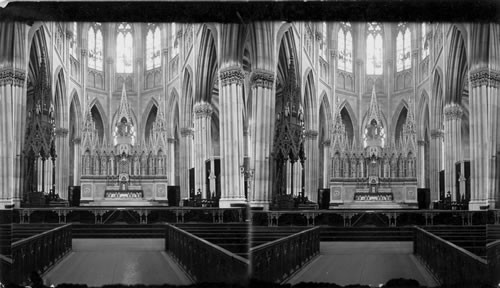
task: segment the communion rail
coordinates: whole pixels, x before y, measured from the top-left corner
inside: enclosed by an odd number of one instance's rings
[[[32,271],[36,271],[41,274],[46,271],[65,255],[72,250],[72,228],[70,223],[62,226],[52,229],[12,243],[11,254],[12,252],[11,280],[15,283],[27,283],[29,276]]]
[[[250,249],[250,253],[252,261],[252,278],[263,281],[270,282],[276,282],[280,283],[284,281],[301,268],[314,257],[319,254],[320,244],[320,227],[314,227],[255,247]]]
[[[203,282],[220,283],[237,283],[242,285],[247,278],[249,267],[249,260],[237,255],[210,242],[172,225],[166,223],[165,249],[178,263],[191,278],[195,282],[199,283]]]

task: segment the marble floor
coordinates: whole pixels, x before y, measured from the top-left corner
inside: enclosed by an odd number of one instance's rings
[[[73,251],[43,276],[46,285],[55,285],[63,283],[84,284],[91,286],[100,286],[108,284],[136,284],[157,285],[161,284],[182,285],[188,285],[192,283],[189,279],[168,254],[164,253],[164,239],[73,239]]]
[[[293,284],[301,282],[320,282],[335,283],[339,285],[359,284],[377,287],[381,284],[385,284],[388,280],[396,278],[416,279],[420,284],[429,287],[437,286],[438,284],[432,276],[413,254],[413,242],[321,242],[320,247],[320,255],[314,259],[301,270],[294,275],[289,279],[288,283]]]

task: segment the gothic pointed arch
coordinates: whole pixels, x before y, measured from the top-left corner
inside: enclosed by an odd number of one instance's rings
[[[418,118],[417,120],[419,124],[418,126],[417,135],[418,139],[423,140],[425,139],[429,130],[429,119],[430,115],[429,106],[429,97],[426,91],[427,90],[422,90],[419,103],[417,116]]]
[[[351,105],[347,99],[346,99],[339,103],[339,105],[340,113],[345,125],[346,125],[346,129],[348,133],[348,137],[349,137],[349,133],[350,128],[352,132],[352,136],[350,140],[351,141],[353,141],[357,143],[360,143],[358,123],[358,119],[356,118],[356,114]]]
[[[443,121],[444,121],[443,114],[444,104],[443,93],[442,72],[438,66],[434,73],[433,79],[432,86],[431,107],[433,107],[430,115],[431,115],[430,119],[434,126],[430,129],[443,129],[444,125]]]
[[[148,143],[149,138],[153,124],[156,120],[158,112],[160,108],[158,107],[161,105],[153,96],[148,103],[142,114],[141,125],[141,129],[145,142]]]
[[[405,122],[409,107],[408,103],[405,99],[401,99],[401,100],[394,110],[394,112],[391,119],[391,133],[392,137],[396,140],[399,138],[398,133],[402,133],[402,126]]]
[[[454,26],[451,33],[450,50],[448,58],[446,85],[445,104],[454,103],[460,104],[461,102],[462,90],[467,77],[468,65],[465,42],[459,29],[455,26]]]
[[[243,54],[245,42],[246,28],[247,25],[231,23],[221,24],[219,32],[221,37],[220,46],[219,63],[219,67],[224,68],[238,66],[242,63]]]
[[[66,82],[64,72],[60,66],[56,71],[59,71],[54,75],[56,75],[54,96],[55,110],[55,116],[56,126],[60,128],[67,127],[68,123],[68,107],[67,100],[68,98],[66,94]]]
[[[171,110],[167,110],[168,115],[167,116],[168,122],[171,126],[169,128],[171,137],[173,138],[177,137],[175,132],[177,127],[177,131],[178,129],[178,125],[180,124],[179,119],[179,98],[177,90],[174,87],[170,93],[170,96],[166,108]]]
[[[316,101],[316,91],[313,72],[309,67],[306,71],[304,83],[305,83],[304,88],[303,100],[305,121],[305,127],[310,130],[318,127],[317,122],[317,111],[318,107]]]
[[[180,122],[182,123],[182,128],[187,128],[192,127],[193,123],[193,114],[192,116],[194,103],[193,95],[192,72],[191,67],[187,66],[184,71],[183,77],[182,88],[182,93],[181,108],[182,110]]]
[[[99,141],[102,142],[108,134],[109,133],[108,124],[108,118],[105,112],[105,110],[101,103],[100,103],[99,99],[95,98],[89,103],[88,107],[90,108],[91,114],[96,125],[96,128],[98,132],[99,137]]]
[[[218,65],[218,56],[212,30],[205,25],[203,25],[200,43],[200,50],[198,55],[196,79],[196,86],[195,101],[196,103],[202,101],[210,103],[211,99],[214,81],[217,75]]]

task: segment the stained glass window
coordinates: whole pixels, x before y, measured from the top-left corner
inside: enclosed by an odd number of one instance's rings
[[[429,41],[427,41],[427,30],[426,23],[422,23],[422,51],[421,56],[422,54],[422,59],[425,59],[429,54]]]
[[[396,69],[397,67],[397,72],[405,70],[411,68],[411,33],[408,26],[404,23],[398,23],[398,31],[396,41],[397,61]]]
[[[171,30],[172,36],[171,34],[173,44],[172,53],[172,58],[176,56],[179,52],[179,43],[177,37],[177,28],[176,23],[172,23],[172,32]]]
[[[367,34],[367,48],[366,46],[367,54],[367,64],[366,66],[367,70],[367,74],[372,75],[379,75],[383,74],[383,45],[382,34],[383,32],[382,27],[378,22],[368,23]]]
[[[121,23],[123,24],[119,24],[117,31],[117,44],[116,42],[117,64],[116,68],[118,73],[133,73],[133,46],[132,29],[131,25],[126,23]]]
[[[72,34],[73,32],[72,38],[70,42],[70,53],[73,57],[77,58],[77,43],[78,35],[77,26],[77,22],[73,22],[72,25]]]
[[[148,30],[146,38],[146,69],[148,70],[156,68],[161,66],[161,43],[160,28],[155,24],[148,24]]]
[[[353,67],[352,58],[353,54],[352,33],[351,24],[348,22],[341,22],[341,26],[338,33],[338,48],[339,52],[338,63],[338,68],[344,71],[351,72],[353,71]]]
[[[91,25],[88,31],[88,67],[99,71],[103,71],[103,42],[102,27],[101,23],[95,23]]]

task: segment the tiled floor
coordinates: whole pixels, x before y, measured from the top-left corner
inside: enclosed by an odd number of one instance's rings
[[[91,286],[100,286],[108,284],[140,284],[153,285],[158,284],[187,285],[192,283],[184,273],[170,257],[164,251],[164,240],[160,239],[73,239],[73,252],[43,276],[46,285],[65,283],[84,284]]]
[[[335,283],[339,285],[358,284],[376,286],[384,284],[391,279],[398,278],[415,279],[422,285],[429,287],[437,286],[437,284],[431,275],[412,253],[413,249],[413,242],[321,242],[320,249],[320,255],[314,259],[305,267],[290,279],[288,283],[295,284],[301,282],[322,282]]]

